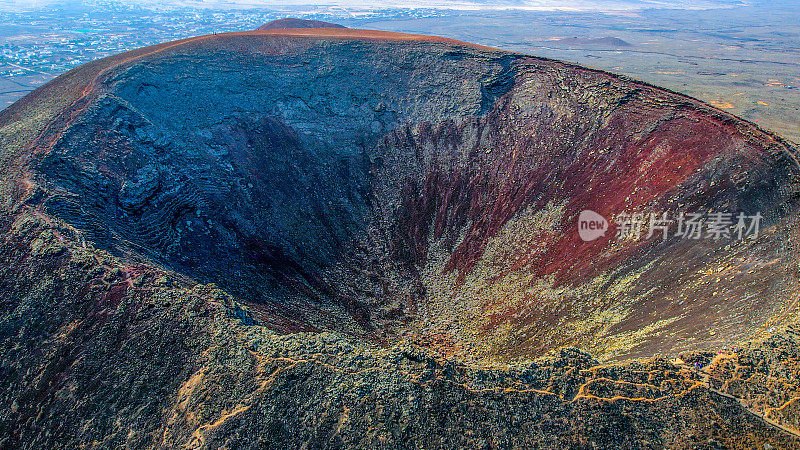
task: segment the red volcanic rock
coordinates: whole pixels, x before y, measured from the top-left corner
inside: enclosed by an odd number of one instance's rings
[[[363,447],[381,446],[438,447],[790,447],[796,444],[799,347],[790,325],[797,321],[798,167],[794,145],[694,99],[597,70],[441,38],[339,28],[286,28],[197,37],[137,50],[84,65],[43,86],[0,113],[0,387],[0,446],[12,448],[82,445],[148,447]],[[618,238],[615,218],[661,211],[670,213],[743,213],[763,217],[758,236],[692,239],[672,233],[667,237]],[[613,223],[605,236],[586,242],[579,237],[577,218],[588,208]]]
[[[284,18],[271,21],[257,28],[257,30],[287,29],[308,28],[347,28],[341,25],[322,21],[292,18]]]

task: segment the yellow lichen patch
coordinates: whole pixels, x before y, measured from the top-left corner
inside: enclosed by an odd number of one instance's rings
[[[531,299],[541,294],[533,273],[525,262],[531,256],[546,249],[548,240],[556,236],[556,230],[562,219],[564,204],[551,203],[539,211],[528,209],[519,213],[502,228],[489,242],[483,256],[462,283],[458,283],[456,272],[444,273],[443,269],[451,252],[440,242],[433,242],[429,249],[428,261],[421,274],[429,299],[420,309],[417,320],[425,340],[441,339],[445,335],[454,337],[442,340],[440,351],[455,348],[467,349],[476,356],[487,355],[508,344],[510,326],[506,319],[522,312],[530,306]],[[560,295],[550,295],[550,299],[558,299]]]
[[[762,101],[757,101],[757,104],[764,106],[769,106],[770,104],[766,102]]]
[[[592,350],[595,351],[599,358],[612,357],[619,353],[620,349],[630,349],[642,343],[650,336],[654,335],[661,329],[680,319],[680,317],[670,317],[650,324],[633,331],[601,336],[596,336]]]
[[[62,341],[66,341],[79,325],[83,324],[83,320],[77,320],[69,323],[64,326],[60,329],[60,333],[56,337],[56,339]]]
[[[722,109],[731,109],[735,107],[732,103],[727,101],[711,100],[710,102],[712,106]]]

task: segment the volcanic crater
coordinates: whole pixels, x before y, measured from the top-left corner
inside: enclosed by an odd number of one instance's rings
[[[608,73],[554,61],[438,38],[338,28],[262,30],[185,39],[100,60],[69,72],[0,113],[4,165],[3,202],[61,222],[83,241],[129,263],[166,271],[182,283],[212,283],[243,303],[256,323],[280,333],[330,330],[386,346],[404,338],[457,358],[504,362],[535,357],[562,346],[579,347],[602,359],[622,359],[734,346],[788,320],[797,301],[797,163],[794,145],[694,99]],[[763,216],[758,240],[614,239],[614,228],[597,241],[583,242],[577,232],[577,215],[588,208],[610,219],[624,212],[668,211],[758,213]]]
[[[330,27],[262,30],[198,37],[145,48],[96,61],[63,74],[0,113],[0,448],[797,448],[800,437],[800,334],[797,311],[798,168],[795,145],[699,101],[609,73],[442,38]],[[623,214],[659,212],[762,216],[757,236],[691,239],[676,234],[625,239],[614,225]],[[578,235],[578,217],[589,209],[613,223],[603,237],[586,242]]]

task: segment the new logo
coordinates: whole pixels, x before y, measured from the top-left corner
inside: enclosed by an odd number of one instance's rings
[[[609,226],[608,222],[602,215],[590,210],[582,210],[578,219],[578,232],[581,239],[586,242],[595,240],[602,236],[604,236]]]

